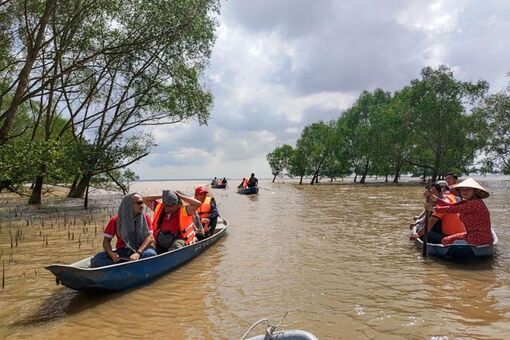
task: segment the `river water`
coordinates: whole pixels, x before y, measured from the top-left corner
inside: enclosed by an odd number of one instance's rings
[[[75,208],[66,209],[47,207],[43,214],[31,215],[26,212],[17,218],[19,222],[8,222],[5,217],[18,213],[14,198],[0,200],[0,212],[4,217],[0,230],[0,258],[5,264],[5,288],[0,291],[0,338],[89,338],[106,337],[192,339],[239,339],[254,321],[265,318],[278,322],[284,312],[289,312],[283,324],[294,323],[290,328],[306,329],[321,339],[452,339],[458,338],[489,339],[509,339],[510,329],[510,180],[481,180],[492,194],[487,200],[494,226],[500,240],[497,256],[491,260],[478,263],[453,263],[432,258],[424,260],[408,238],[410,217],[418,213],[422,204],[420,186],[307,185],[260,183],[262,188],[257,196],[239,196],[233,186],[226,190],[213,190],[220,212],[230,223],[227,236],[192,261],[147,285],[121,293],[105,294],[83,294],[55,284],[53,276],[42,267],[52,262],[71,263],[101,249],[101,229],[116,208],[119,197],[108,197],[107,208],[102,208],[105,197],[92,197],[92,211],[84,213]],[[131,188],[143,194],[158,194],[162,188],[180,189],[190,192],[197,181],[137,182]],[[10,247],[10,236],[20,234],[18,246]],[[259,326],[251,334],[262,334],[265,327]]]

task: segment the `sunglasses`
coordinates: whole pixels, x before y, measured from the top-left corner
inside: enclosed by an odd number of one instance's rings
[[[137,201],[132,203],[136,204],[140,205],[140,206],[144,204],[144,202],[142,201]]]

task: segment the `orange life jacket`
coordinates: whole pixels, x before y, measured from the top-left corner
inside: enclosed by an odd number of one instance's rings
[[[461,233],[466,231],[463,223],[460,219],[460,214],[441,214],[433,213],[437,217],[441,219],[441,229],[443,234],[448,235],[452,235],[457,233]],[[452,194],[446,194],[445,196],[447,200],[451,203],[456,203],[456,196]]]
[[[178,238],[183,239],[186,243],[188,245],[195,243],[197,239],[195,235],[195,227],[192,215],[188,214],[185,206],[179,207],[179,233]],[[158,203],[154,211],[153,220],[153,225],[154,235],[156,238],[159,231],[159,221],[161,217],[161,214],[165,214],[164,207],[164,203]]]
[[[197,212],[199,216],[205,232],[207,233],[209,230],[209,224],[211,222],[205,219],[208,219],[212,210],[211,203],[212,198],[208,196],[207,196],[204,201],[197,210]]]

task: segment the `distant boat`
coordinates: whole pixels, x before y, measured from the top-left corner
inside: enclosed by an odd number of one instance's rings
[[[245,195],[258,194],[259,188],[257,187],[248,187],[244,188],[238,187],[238,193],[241,194]]]
[[[91,257],[85,259],[69,265],[57,264],[50,265],[45,268],[55,275],[57,284],[62,284],[70,288],[81,291],[118,291],[123,290],[146,283],[195,257],[205,249],[213,244],[226,234],[228,226],[228,222],[223,219],[223,225],[218,224],[213,235],[194,244],[178,249],[135,261],[131,261],[100,267],[90,268],[90,263]]]
[[[495,251],[498,238],[494,230],[492,228],[493,244],[487,245],[470,245],[464,240],[456,240],[453,244],[449,245],[435,244],[427,243],[427,254],[450,259],[460,260],[489,257],[493,255]],[[422,249],[424,243],[419,237],[415,241],[417,248]],[[412,232],[416,234],[416,227],[413,227]]]
[[[225,189],[227,185],[227,183],[223,184],[211,184],[211,188],[216,189]]]

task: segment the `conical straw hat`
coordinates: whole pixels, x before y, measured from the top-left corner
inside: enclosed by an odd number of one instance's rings
[[[478,196],[483,199],[489,197],[489,192],[477,182],[473,179],[471,178],[467,178],[467,179],[455,185],[454,186],[455,189],[466,188],[471,188],[476,189],[480,192],[478,192]]]

